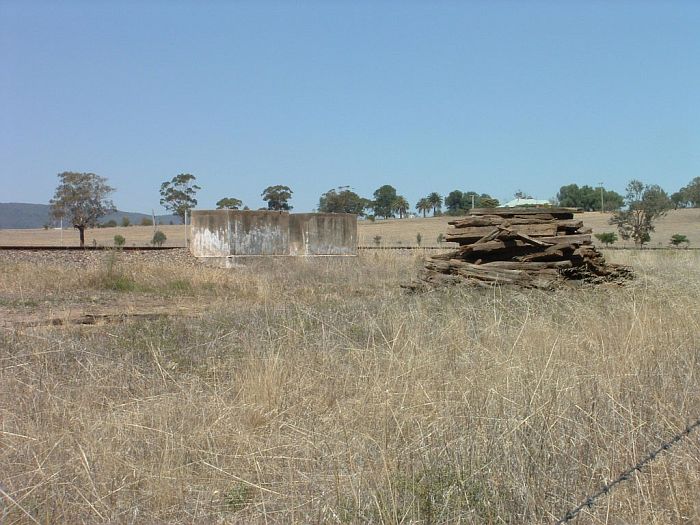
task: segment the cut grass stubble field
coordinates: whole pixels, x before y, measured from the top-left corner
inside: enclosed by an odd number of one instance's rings
[[[38,260],[0,253],[0,307],[7,314],[45,315],[105,307],[168,306],[189,315],[89,326],[4,326],[0,332],[0,514],[7,523],[550,523],[700,414],[699,332],[700,256],[695,251],[612,253],[610,260],[633,265],[638,279],[624,287],[587,287],[551,292],[498,288],[489,291],[458,288],[408,295],[398,287],[418,269],[421,257],[378,252],[351,259],[261,260],[246,269],[225,270],[109,254],[74,255],[70,264],[55,255]],[[700,521],[700,444],[693,434],[577,519],[577,523],[688,523]]]

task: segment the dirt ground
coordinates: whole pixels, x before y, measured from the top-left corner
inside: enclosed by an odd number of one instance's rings
[[[395,219],[371,221],[361,219],[358,223],[358,245],[363,246],[376,246],[375,238],[379,236],[379,246],[415,246],[417,242],[417,235],[421,234],[421,246],[438,246],[437,239],[440,233],[446,234],[451,227],[447,224],[453,217],[442,216],[433,218]],[[700,247],[700,209],[671,210],[665,217],[659,220],[648,247],[668,246],[670,237],[677,233],[688,236],[691,247]],[[77,232],[72,230],[57,230],[28,229],[24,230],[0,230],[0,246],[77,246],[79,241]],[[143,246],[149,243],[153,235],[153,226],[132,226],[87,230],[86,235],[86,243],[111,246],[115,235],[122,235],[126,240],[126,246]],[[596,233],[615,231],[614,227],[607,223],[611,215],[598,212],[576,214]],[[164,246],[185,246],[185,226],[159,226],[168,238]],[[625,247],[633,246],[632,242],[619,240],[614,246]]]
[[[193,316],[201,309],[196,298],[169,293],[126,293],[117,286],[90,286],[95,276],[105,273],[110,253],[91,251],[26,251],[0,250],[0,270],[3,266],[15,268],[19,283],[11,283],[9,278],[0,288],[0,328],[19,328],[43,326],[102,325],[140,319],[150,320],[170,316]],[[185,249],[159,252],[119,252],[118,268],[165,267],[194,268],[200,265]],[[75,279],[76,283],[83,281],[83,286],[67,283],[64,287],[42,286],[42,280],[69,280],[58,270]],[[37,272],[31,282],[22,282],[19,277],[30,272]]]

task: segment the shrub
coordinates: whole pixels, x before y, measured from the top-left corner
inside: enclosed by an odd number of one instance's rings
[[[614,243],[618,240],[617,234],[613,232],[605,232],[603,233],[595,234],[595,236],[599,241],[608,246]]]
[[[151,243],[155,246],[159,246],[159,247],[163,245],[167,239],[166,234],[159,230],[154,233]]]
[[[679,234],[675,234],[671,237],[670,242],[672,246],[678,247],[682,244],[686,244],[686,248],[688,246],[690,242],[686,235]]]
[[[422,235],[419,233],[417,233],[416,236],[416,242],[418,246],[421,246],[422,239]]]
[[[114,236],[114,246],[118,248],[122,248],[125,245],[126,239],[121,235],[118,234]]]
[[[439,233],[437,237],[437,242],[438,244],[442,244],[444,241],[444,237],[443,233]]]
[[[135,282],[130,276],[122,272],[117,266],[117,255],[113,251],[107,258],[105,271],[100,273],[97,277],[97,285],[101,288],[108,290],[126,292],[136,290]]]
[[[128,217],[124,216],[125,217],[122,217],[121,223],[122,227],[127,227],[131,225],[130,220]]]
[[[102,225],[102,227],[106,228],[115,227],[117,226],[117,222],[114,220],[109,220]]]
[[[151,226],[153,225],[153,221],[151,218],[145,217],[141,219],[140,225],[143,226]]]
[[[382,236],[380,235],[375,235],[373,239],[374,243],[376,246],[380,246],[382,238]]]
[[[237,512],[243,509],[251,503],[254,499],[254,492],[249,486],[238,483],[225,493],[223,501],[228,508],[233,512]]]

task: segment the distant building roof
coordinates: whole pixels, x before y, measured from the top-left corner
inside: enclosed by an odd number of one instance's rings
[[[517,198],[504,204],[503,203],[503,207],[509,207],[532,206],[537,206],[550,205],[551,203],[547,200],[541,200],[529,198]]]

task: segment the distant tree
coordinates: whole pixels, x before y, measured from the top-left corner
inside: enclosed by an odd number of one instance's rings
[[[95,227],[101,217],[116,210],[112,202],[106,198],[115,190],[107,184],[107,179],[92,173],[63,172],[58,174],[59,184],[55,191],[54,197],[50,200],[51,212],[52,216],[57,219],[64,219],[73,225],[79,232],[81,248],[85,245],[85,229],[89,227]]]
[[[603,189],[603,200],[604,210],[599,210],[602,211],[609,212],[613,212],[619,210],[624,204],[624,197],[615,191]]]
[[[153,221],[151,218],[145,217],[141,219],[140,225],[143,226],[151,226],[153,225]]]
[[[481,208],[481,196],[477,192],[473,191],[468,191],[463,194],[462,208],[465,212],[473,208]]]
[[[463,192],[459,190],[454,190],[445,197],[444,203],[447,209],[449,215],[458,215],[464,212],[462,206],[464,196]]]
[[[393,208],[395,212],[399,214],[399,218],[403,219],[407,215],[410,205],[406,198],[402,196],[397,196],[393,204]]]
[[[485,193],[479,194],[473,191],[463,192],[459,190],[454,190],[445,197],[445,204],[448,215],[461,215],[466,214],[472,207],[472,203],[475,208],[491,208],[498,207],[500,203],[498,200]]]
[[[700,206],[700,177],[695,177],[688,185],[684,187],[684,191],[688,199],[692,206],[696,208]]]
[[[267,209],[277,211],[290,210],[293,208],[288,203],[292,196],[293,192],[288,186],[280,185],[266,187],[261,194],[263,200],[267,202]]]
[[[383,185],[374,192],[374,201],[372,202],[372,206],[375,216],[377,216],[385,218],[394,217],[395,207],[395,203],[397,196],[396,189],[390,185]]]
[[[358,195],[347,186],[341,186],[336,189],[332,189],[321,195],[318,207],[319,212],[328,213],[350,213],[363,216],[366,208],[370,207],[370,201]]]
[[[424,218],[426,217],[426,213],[431,210],[432,207],[427,198],[422,198],[417,202],[416,206],[416,210],[420,213],[422,213]]]
[[[159,230],[157,230],[154,234],[152,240],[151,239],[151,244],[159,247],[163,245],[167,239],[167,238],[166,234]]]
[[[616,233],[612,232],[602,232],[604,233],[595,234],[595,237],[601,242],[607,246],[611,245],[618,240]]]
[[[121,222],[121,226],[124,227],[129,227],[131,223],[130,224],[130,220],[128,216],[123,216]]]
[[[682,203],[682,206],[676,206],[679,207],[683,207],[690,206],[695,208],[700,207],[700,177],[695,177],[690,183],[674,194],[671,197],[675,204],[678,202]]]
[[[580,208],[586,211],[601,211],[601,205],[605,205],[605,211],[612,211],[620,209],[624,203],[624,198],[616,192],[598,188],[598,189],[585,185],[580,187],[576,184],[570,184],[561,187],[557,195],[557,201],[560,206]]]
[[[103,227],[106,228],[116,227],[117,226],[117,222],[113,219],[108,221],[103,224]]]
[[[491,197],[487,194],[481,194],[479,201],[479,207],[484,208],[497,208],[500,204],[499,200]]]
[[[238,199],[230,197],[226,197],[228,198],[223,198],[216,202],[217,209],[226,209],[237,210],[242,206],[242,201]]]
[[[585,211],[592,211],[597,203],[600,209],[600,197],[596,198],[595,189],[587,185],[580,187],[576,184],[570,184],[561,187],[557,195],[557,200],[560,206],[567,207],[581,208]]]
[[[114,236],[114,246],[118,248],[122,248],[125,245],[126,239],[121,235],[118,234]]]
[[[679,234],[675,234],[671,237],[670,242],[673,246],[678,247],[682,244],[686,244],[686,248],[690,243],[690,242],[686,235]]]
[[[687,197],[682,188],[680,191],[673,193],[670,197],[671,200],[675,209],[686,208],[689,204]]]
[[[180,174],[169,181],[161,183],[160,193],[161,197],[160,202],[161,205],[175,214],[184,222],[186,212],[197,206],[196,193],[201,188],[195,184],[196,176],[189,174]]]
[[[433,210],[433,215],[436,215],[437,211],[441,210],[443,202],[442,197],[436,192],[432,192],[426,197]]]
[[[616,212],[610,220],[610,224],[616,225],[622,238],[626,240],[632,238],[637,246],[641,246],[650,240],[650,235],[654,230],[654,224],[656,220],[664,216],[672,206],[672,202],[664,190],[657,185],[647,185],[637,180],[632,180],[627,187],[627,194],[625,200],[626,210]]]

